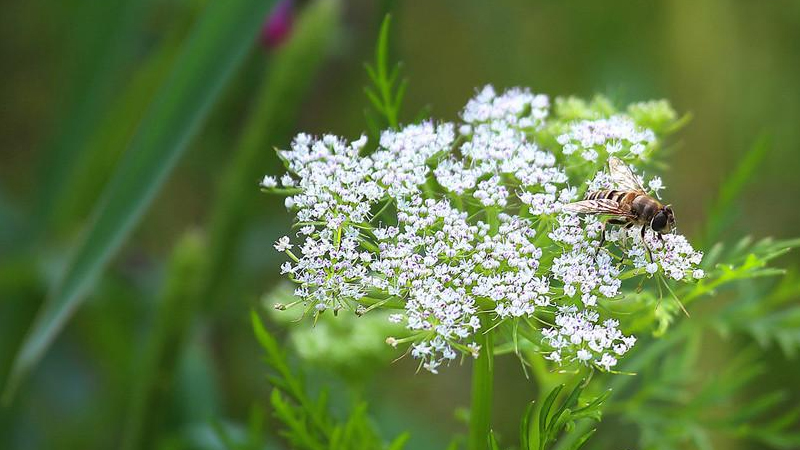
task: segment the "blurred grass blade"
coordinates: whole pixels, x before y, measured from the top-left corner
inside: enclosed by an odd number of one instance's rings
[[[706,245],[712,245],[726,227],[730,223],[731,215],[735,213],[735,205],[739,195],[756,174],[757,170],[771,147],[771,140],[769,136],[762,134],[744,156],[731,174],[726,177],[725,181],[720,187],[717,198],[711,207],[709,213],[704,237]]]
[[[93,219],[66,267],[60,283],[51,292],[24,341],[11,369],[4,396],[7,403],[22,379],[37,362],[96,281],[107,262],[121,245],[141,217],[214,103],[225,84],[252,44],[271,3],[266,0],[230,0],[223,2],[210,2],[193,28],[169,76],[159,90],[93,214]]]
[[[295,24],[289,41],[275,54],[259,92],[254,100],[251,112],[236,147],[235,156],[223,175],[212,210],[210,239],[212,268],[209,272],[205,296],[209,302],[218,299],[217,291],[222,287],[233,268],[234,253],[248,217],[252,216],[256,204],[262,194],[258,188],[259,180],[271,169],[275,170],[278,163],[271,146],[285,140],[316,74],[330,49],[330,45],[337,30],[340,5],[338,0],[319,0],[305,6]]]
[[[95,132],[83,144],[83,151],[73,157],[74,167],[68,180],[59,184],[58,193],[51,193],[58,197],[52,202],[50,216],[58,228],[50,232],[74,231],[74,227],[90,214],[93,207],[102,193],[103,186],[107,183],[131,138],[135,134],[137,125],[145,114],[158,88],[168,76],[173,63],[181,50],[181,46],[193,21],[188,16],[185,20],[181,17],[181,23],[171,23],[172,28],[155,49],[144,58],[131,73],[121,92],[115,95],[111,106],[108,111],[95,121]]]
[[[138,41],[136,35],[142,32],[147,13],[153,2],[149,0],[109,0],[94,2],[79,2],[75,5],[62,7],[75,23],[81,23],[80,27],[73,27],[64,51],[70,56],[66,59],[70,66],[66,71],[67,88],[59,113],[61,119],[57,128],[46,144],[42,152],[45,156],[39,178],[38,189],[30,228],[35,237],[41,237],[53,227],[53,214],[58,208],[58,200],[64,191],[64,186],[74,174],[76,163],[86,151],[86,142],[107,113],[122,79],[126,78],[127,60],[131,58],[136,50]],[[83,20],[89,16],[93,20]]]
[[[199,292],[201,278],[205,275],[208,259],[204,238],[199,233],[187,233],[177,245],[172,255],[166,277],[166,282],[156,309],[155,325],[149,337],[149,341],[133,387],[126,425],[121,448],[127,450],[142,448],[151,448],[155,445],[154,438],[164,418],[160,409],[167,402],[165,398],[173,387],[176,368],[183,345],[190,330],[195,314],[201,302]]]

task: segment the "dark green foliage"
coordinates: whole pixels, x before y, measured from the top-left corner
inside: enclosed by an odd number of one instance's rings
[[[739,404],[737,400],[743,396],[747,387],[755,385],[765,372],[765,366],[758,361],[759,349],[753,347],[731,356],[723,371],[711,373],[697,373],[701,365],[698,345],[702,342],[702,333],[697,331],[675,330],[679,337],[669,341],[658,354],[660,360],[638,374],[643,378],[615,399],[615,409],[624,420],[635,423],[640,433],[640,441],[645,448],[680,449],[689,445],[701,449],[711,448],[712,435],[722,434],[736,440],[753,440],[769,448],[794,448],[800,444],[800,433],[797,429],[798,409],[786,404],[786,391],[769,390],[746,404]]]
[[[110,179],[102,198],[97,204],[83,238],[76,247],[56,287],[52,290],[23,343],[10,374],[5,397],[8,401],[18,385],[40,358],[94,285],[110,259],[123,243],[143,214],[187,146],[191,138],[205,119],[218,96],[249,48],[269,4],[260,0],[237,0],[233,2],[210,3],[197,22],[174,64],[173,69],[156,94],[125,154]]]

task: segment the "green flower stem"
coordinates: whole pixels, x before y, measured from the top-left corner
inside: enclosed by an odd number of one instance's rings
[[[494,349],[492,320],[486,316],[481,319],[482,329],[487,331],[477,334],[477,342],[481,347],[479,357],[475,360],[473,365],[471,406],[470,411],[469,444],[468,449],[473,450],[488,450],[488,439],[491,428],[491,413],[493,386],[493,367]]]
[[[498,210],[496,207],[488,207],[486,210],[487,217],[487,221],[490,227],[490,231],[493,235],[498,231],[499,227]]]

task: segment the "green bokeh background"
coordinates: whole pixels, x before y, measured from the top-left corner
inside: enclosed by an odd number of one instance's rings
[[[692,121],[676,136],[663,177],[683,234],[698,237],[720,184],[761,135],[772,142],[758,174],[738,200],[723,236],[798,236],[800,216],[800,1],[675,0],[662,2],[521,0],[517,1],[400,1],[389,4],[361,0],[344,3],[325,58],[300,104],[273,111],[288,118],[264,148],[258,173],[279,173],[272,146],[284,147],[295,132],[333,133],[355,138],[365,130],[363,86],[368,82],[361,63],[371,59],[380,19],[388,8],[393,12],[392,56],[403,61],[409,82],[404,119],[429,104],[434,117],[451,121],[476,89],[488,83],[499,87],[524,86],[552,96],[604,94],[620,105],[633,101],[668,98],[679,113],[691,113]],[[0,20],[0,58],[3,62],[0,116],[0,380],[5,380],[14,354],[87,218],[118,157],[122,153],[157,85],[169,69],[177,48],[206,3],[198,0],[111,0],[106,2],[36,0],[5,3]],[[9,406],[0,409],[0,448],[114,448],[118,446],[148,337],[153,331],[156,307],[170,253],[187,231],[207,232],[220,177],[230,162],[259,86],[279,51],[254,44],[175,170],[85,303],[76,313]],[[210,306],[193,318],[185,347],[168,356],[177,362],[176,379],[159,406],[159,432],[147,448],[216,448],[210,418],[229,424],[245,423],[254,403],[266,407],[269,387],[248,322],[249,312],[276,285],[280,258],[270,245],[291,222],[277,197],[253,195],[245,227],[233,238],[231,273]],[[463,430],[453,411],[468,404],[469,367],[451,367],[438,376],[414,372],[414,364],[406,359],[377,370],[363,392],[387,435],[408,428],[416,430],[411,448],[444,448],[449,432]],[[53,214],[38,215],[50,165],[66,163],[54,159],[53,147],[73,131],[70,126],[84,126],[90,139],[112,143],[61,188],[83,186],[82,194],[57,197],[67,204],[46,206]],[[499,429],[513,432],[522,409],[536,390],[522,375],[518,362],[509,357],[499,363],[496,421]],[[799,402],[797,362],[770,348],[763,357],[771,363],[765,384],[788,387]],[[737,353],[737,345],[709,338],[703,371]],[[118,111],[111,108],[137,82],[145,86]],[[621,424],[618,431],[622,445],[635,445],[635,432]],[[328,382],[327,370],[308,364],[311,381]],[[95,108],[97,121],[85,125],[72,119]],[[800,257],[794,253],[778,261],[782,267],[795,267]],[[25,239],[42,226],[48,233],[33,244]],[[719,440],[720,448],[752,448],[743,443]],[[256,191],[258,179],[238,188]]]

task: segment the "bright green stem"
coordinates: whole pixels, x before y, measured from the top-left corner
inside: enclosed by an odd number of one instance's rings
[[[469,450],[488,450],[488,439],[491,428],[491,410],[493,394],[493,360],[494,356],[493,349],[493,332],[491,319],[485,317],[481,320],[483,332],[477,334],[477,342],[481,347],[479,357],[474,361],[472,380],[472,393],[470,413],[469,440]]]

